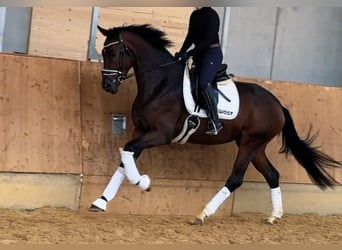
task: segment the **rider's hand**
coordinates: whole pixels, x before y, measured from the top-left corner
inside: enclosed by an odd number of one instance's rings
[[[184,62],[188,60],[190,56],[186,53],[176,52],[175,55],[175,59],[180,61]]]

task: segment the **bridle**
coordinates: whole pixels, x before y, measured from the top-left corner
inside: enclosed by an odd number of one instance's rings
[[[102,47],[107,48],[111,46],[116,45],[118,44],[120,47],[119,62],[119,66],[118,70],[112,69],[102,69],[102,72],[103,76],[116,76],[117,78],[118,84],[121,84],[122,81],[130,77],[126,74],[124,72],[123,65],[124,55],[125,51],[131,58],[131,53],[129,53],[129,49],[128,48],[124,43],[121,33],[119,35],[119,40],[104,45],[104,46]]]
[[[126,46],[122,37],[121,33],[119,33],[119,40],[103,45],[105,46],[102,47],[107,48],[114,45],[119,45],[120,47],[119,62],[119,67],[116,71],[116,69],[102,69],[102,75],[105,76],[114,76],[116,77],[117,85],[121,85],[122,81],[131,77],[143,74],[147,72],[151,71],[168,66],[175,63],[180,62],[177,60],[173,60],[169,62],[165,63],[153,68],[139,72],[135,73],[125,74],[123,69],[124,55],[125,51],[132,59],[132,53],[130,53],[130,49]]]

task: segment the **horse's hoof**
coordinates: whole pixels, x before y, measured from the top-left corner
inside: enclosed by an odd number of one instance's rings
[[[196,225],[203,225],[204,223],[205,218],[207,218],[207,216],[205,212],[203,210],[197,217],[196,215],[194,222],[191,224]]]
[[[88,211],[93,212],[105,212],[106,210],[107,205],[107,201],[101,198],[99,198],[95,200],[91,205],[88,210]]]
[[[193,225],[201,225],[201,227],[204,223],[204,220],[198,217],[196,217],[192,224]]]
[[[270,216],[272,217],[267,218],[266,223],[272,225],[276,223],[277,223],[277,222],[280,218],[274,216]]]
[[[97,206],[93,204],[89,207],[88,211],[91,212],[105,212],[105,210],[100,208]]]

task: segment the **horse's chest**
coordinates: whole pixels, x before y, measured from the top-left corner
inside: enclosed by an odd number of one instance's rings
[[[147,104],[143,105],[142,104],[138,105],[138,104],[134,105],[132,111],[132,119],[135,126],[136,127],[140,127],[146,129],[150,129],[148,128],[154,127],[162,121],[164,116],[166,115],[164,114],[169,112],[171,107],[170,103],[158,102],[156,102],[152,101]]]
[[[133,108],[132,113],[132,118],[133,122],[136,127],[142,127],[146,128],[151,126],[150,125],[155,119],[155,115],[153,114],[156,114],[158,110],[156,107],[149,105],[137,105]]]

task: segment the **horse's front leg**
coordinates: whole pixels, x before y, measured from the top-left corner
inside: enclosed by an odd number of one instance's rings
[[[166,136],[158,130],[154,130],[147,133],[138,138],[127,143],[124,148],[120,148],[121,160],[124,166],[126,176],[130,183],[138,186],[145,191],[149,191],[151,182],[149,176],[145,174],[146,175],[141,175],[136,165],[136,160],[134,157],[137,152],[141,152],[145,149],[169,143],[171,136],[170,138]]]
[[[89,209],[89,211],[93,212],[106,211],[108,202],[109,202],[114,199],[118,191],[126,177],[126,170],[125,170],[123,162],[121,162],[119,166],[114,173],[104,190],[101,197],[96,199],[91,205]],[[140,154],[139,152],[135,157],[136,160]]]
[[[134,158],[134,152],[126,150],[119,148],[120,153],[121,157],[121,161],[124,166],[126,176],[130,183],[139,186],[142,190],[146,191],[150,191],[150,183],[151,183],[150,179],[148,175],[140,175],[139,171],[136,165],[136,162]]]
[[[106,211],[107,209],[107,203],[111,201],[116,195],[120,187],[125,179],[125,170],[122,166],[122,162],[120,165],[114,173],[109,182],[104,190],[102,195],[101,197],[96,199],[91,205],[89,209],[89,211],[94,212]]]
[[[114,199],[118,191],[126,177],[126,170],[125,170],[123,162],[122,161],[117,169],[114,173],[104,190],[101,197],[96,199],[89,207],[89,211],[93,212],[106,211],[108,202],[109,202]],[[133,134],[133,138],[137,138],[137,137],[141,136],[141,133],[136,128]],[[140,151],[136,149],[134,155],[135,160],[139,157],[142,152],[142,148]]]
[[[158,130],[151,131],[147,133],[143,134],[136,130],[134,134],[135,139],[127,143],[123,149],[121,148],[119,149],[121,156],[121,161],[120,165],[112,177],[110,181],[107,185],[101,197],[95,200],[90,206],[89,211],[95,212],[100,211],[106,211],[108,202],[112,200],[115,196],[126,176],[131,183],[139,186],[142,190],[149,191],[151,182],[148,175],[140,175],[139,171],[136,165],[136,161],[144,149],[166,144],[171,141],[171,135],[167,137],[165,131],[163,133]]]

